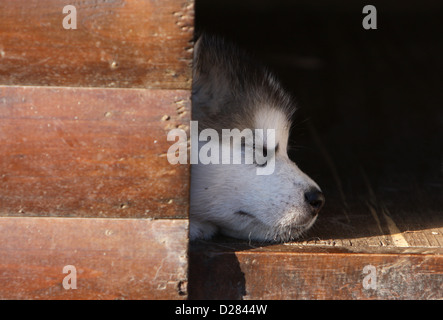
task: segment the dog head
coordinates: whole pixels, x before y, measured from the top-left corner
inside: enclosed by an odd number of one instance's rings
[[[211,129],[219,134],[196,141],[191,141],[194,148],[198,148],[199,154],[207,154],[209,148],[214,161],[201,161],[191,167],[191,196],[190,235],[191,239],[211,237],[217,231],[236,238],[264,241],[288,241],[299,236],[313,225],[324,202],[324,197],[317,184],[299,169],[295,163],[290,160],[287,154],[288,141],[294,104],[270,72],[249,57],[239,49],[218,38],[204,36],[196,43],[193,90],[193,118],[199,122],[200,134],[206,129]],[[223,139],[224,131],[237,129],[243,133],[250,129],[253,139],[244,139],[239,143],[234,143],[232,139]],[[247,162],[247,153],[261,150],[261,157],[251,156]],[[235,155],[241,155],[241,161],[236,163]],[[264,173],[260,175],[258,169],[263,169]],[[211,149],[206,145],[210,139]]]

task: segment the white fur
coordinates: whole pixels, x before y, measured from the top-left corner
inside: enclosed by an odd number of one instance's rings
[[[275,155],[275,172],[270,175],[257,175],[255,164],[211,164],[207,165],[199,164],[192,166],[191,179],[191,212],[190,239],[211,238],[218,230],[226,235],[237,238],[264,241],[287,241],[297,237],[304,231],[311,227],[315,220],[311,218],[310,210],[304,196],[305,192],[313,187],[320,188],[287,157],[287,145],[290,125],[284,114],[277,109],[261,109],[256,116],[256,128],[276,130],[276,143],[279,147]],[[236,214],[240,210],[251,214],[253,216]]]
[[[192,165],[191,176],[190,235],[191,240],[211,237],[218,232],[237,238],[262,241],[288,241],[299,236],[313,225],[317,216],[305,197],[305,193],[313,189],[320,190],[317,184],[305,174],[288,158],[287,149],[290,126],[291,109],[295,108],[290,97],[286,94],[272,74],[249,58],[245,53],[221,39],[203,35],[195,47],[193,94],[193,116],[210,128],[217,126],[216,130],[237,128],[241,130],[245,128],[253,129],[275,129],[275,145],[279,145],[275,155],[275,169],[271,175],[257,175],[257,164],[200,164]],[[199,142],[191,141],[194,145]]]

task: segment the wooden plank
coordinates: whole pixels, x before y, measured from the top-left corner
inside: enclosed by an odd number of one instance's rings
[[[286,245],[268,246],[255,248],[249,245],[237,245],[230,243],[204,244],[200,243],[191,245],[189,268],[189,299],[196,299],[443,299],[443,249],[416,249],[367,250],[353,252],[344,248],[336,248],[316,246],[312,247],[296,245]],[[368,287],[368,275],[373,279],[375,288]]]
[[[187,261],[187,220],[108,219],[58,218],[24,218],[0,217],[0,299],[186,299]],[[66,266],[75,266],[76,289],[64,289],[75,284],[73,269],[63,271]]]
[[[189,201],[189,165],[172,165],[167,161],[166,152],[172,143],[166,140],[168,130],[178,127],[188,130],[190,115],[190,92],[185,90],[96,89],[32,87],[0,87],[0,216],[59,216],[82,217],[138,217],[187,218]]]
[[[391,189],[388,197],[381,192],[375,192],[364,174],[360,174],[360,178],[366,185],[367,191],[361,191],[359,201],[347,200],[348,205],[344,206],[339,199],[331,199],[326,211],[322,214],[314,228],[308,232],[302,242],[304,245],[341,246],[355,248],[369,247],[390,248],[404,247],[409,248],[443,248],[443,216],[441,212],[441,200],[438,193],[424,193],[418,184],[405,182],[402,189]],[[403,194],[404,190],[411,190],[407,197]]]
[[[190,65],[192,57],[193,15],[193,0],[168,0],[156,1],[152,0],[72,1],[68,2],[60,0],[15,0],[3,5],[0,14],[0,84],[9,85],[82,86],[187,89],[191,88],[191,76]],[[68,4],[76,7],[77,19],[77,29],[65,29],[62,22],[69,13],[63,13],[63,8]]]

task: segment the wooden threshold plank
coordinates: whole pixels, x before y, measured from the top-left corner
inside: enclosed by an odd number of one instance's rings
[[[3,5],[0,14],[0,84],[9,85],[21,85],[119,87],[191,89],[191,72],[193,25],[193,0],[167,0],[157,1],[151,0],[95,1],[91,0],[66,2],[61,0],[15,0]],[[65,29],[66,25],[73,26],[74,15],[76,19],[76,29]],[[63,8],[68,5],[75,8],[75,15],[71,8],[63,14]]]
[[[391,248],[385,251],[378,248],[361,248],[352,252],[347,248],[295,245],[273,245],[254,248],[253,246],[245,244],[241,245],[230,243],[190,243],[189,278],[189,299],[196,299],[328,299],[443,299],[443,252],[441,248]]]
[[[190,93],[186,90],[160,90],[45,87],[0,87],[0,216],[60,216],[83,217],[118,217],[187,218],[189,203],[189,165],[172,165],[168,162],[166,154],[172,143],[167,141],[167,133],[172,129],[178,127],[188,130],[190,115]]]
[[[111,219],[0,217],[0,299],[186,299],[187,263],[187,231],[188,222],[184,220]],[[75,273],[77,282],[71,280]],[[68,288],[76,283],[76,289]]]

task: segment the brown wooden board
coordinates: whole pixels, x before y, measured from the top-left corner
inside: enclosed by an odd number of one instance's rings
[[[172,165],[168,162],[166,154],[173,142],[167,142],[167,133],[172,129],[178,127],[188,130],[190,115],[190,92],[185,90],[164,90],[26,87],[0,87],[0,216],[58,216],[81,217],[118,217],[187,218],[189,199],[189,165]]]
[[[0,299],[186,299],[187,282],[187,220],[172,220],[56,218],[0,217]],[[69,287],[76,285],[76,289]]]
[[[353,251],[348,248],[315,246],[309,247],[297,244],[257,247],[245,244],[222,243],[212,244],[199,243],[193,245],[190,254],[189,299],[398,299],[443,299],[443,249],[409,248],[384,249],[364,248]]]
[[[0,14],[0,84],[13,85],[128,87],[187,89],[191,88],[191,76],[190,65],[192,57],[193,13],[193,0],[164,0],[160,1],[148,0],[77,1],[47,0],[15,0],[2,3]],[[63,13],[63,8],[67,5],[75,6],[77,15],[77,29],[65,29],[62,22],[71,12]],[[71,20],[67,19],[67,23],[73,24]]]

